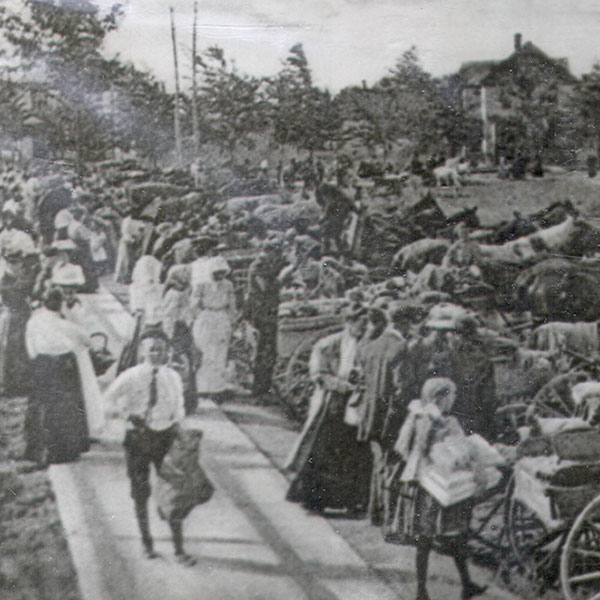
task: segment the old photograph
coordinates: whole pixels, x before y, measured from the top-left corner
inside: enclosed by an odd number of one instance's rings
[[[594,0],[104,0],[0,0],[0,599],[5,600],[596,600],[600,598],[600,104],[600,5]]]

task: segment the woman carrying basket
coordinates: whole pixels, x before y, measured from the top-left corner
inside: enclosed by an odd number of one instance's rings
[[[462,598],[467,599],[483,593],[487,589],[476,584],[471,580],[467,565],[468,549],[468,529],[473,505],[469,499],[444,508],[418,483],[422,471],[430,462],[430,453],[435,443],[441,442],[450,437],[462,436],[462,428],[456,419],[448,414],[456,397],[456,386],[450,379],[438,377],[429,379],[424,384],[420,399],[410,403],[408,415],[400,431],[394,450],[406,461],[401,478],[403,488],[398,517],[401,521],[401,529],[405,542],[416,544],[417,600],[429,600],[426,585],[429,554],[435,541],[439,541],[443,549],[452,555],[460,575],[462,587]]]

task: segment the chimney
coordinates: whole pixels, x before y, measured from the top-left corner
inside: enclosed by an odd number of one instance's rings
[[[515,52],[519,52],[521,49],[522,38],[522,34],[517,32],[514,36],[514,48]]]

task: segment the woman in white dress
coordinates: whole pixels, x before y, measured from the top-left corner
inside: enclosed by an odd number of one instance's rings
[[[138,247],[140,243],[143,226],[141,222],[132,218],[131,215],[127,215],[121,222],[120,238],[118,243],[117,254],[114,277],[115,282],[126,283],[130,283],[131,279],[131,274]]]
[[[235,311],[235,300],[233,284],[225,276],[231,271],[227,262],[223,257],[215,257],[206,261],[206,276],[193,286],[192,297],[192,306],[196,315],[192,331],[195,348],[200,356],[200,366],[196,373],[196,387],[199,394],[213,394],[225,391],[231,387],[227,373],[227,362],[232,330],[232,324]]]
[[[137,261],[132,273],[132,282],[129,288],[130,312],[134,314],[141,311],[143,314],[143,325],[157,323],[162,319],[161,309],[162,303],[163,287],[160,281],[160,276],[162,269],[162,263],[157,259],[150,255],[144,255]]]
[[[194,414],[197,404],[197,397],[195,381],[194,350],[194,344],[192,338],[192,326],[194,319],[191,303],[191,290],[192,264],[176,264],[169,269],[164,286],[163,304],[161,309],[163,330],[170,340],[169,357],[169,365],[179,373],[183,383],[186,414]]]

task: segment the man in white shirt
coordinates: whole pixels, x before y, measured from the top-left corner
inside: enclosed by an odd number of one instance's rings
[[[147,503],[150,493],[150,463],[158,470],[177,433],[178,425],[185,415],[182,382],[177,372],[164,364],[166,356],[168,339],[160,326],[149,326],[143,331],[140,341],[140,352],[144,362],[122,372],[106,391],[107,406],[112,407],[112,415],[126,419],[130,427],[126,432],[124,443],[128,475],[131,481],[131,492],[146,554],[150,558],[156,558],[149,526]],[[183,547],[182,520],[173,518],[169,522],[172,531],[175,553],[179,560],[185,564],[194,564],[193,558],[185,554]]]

